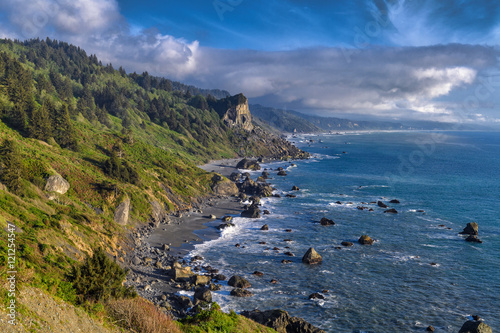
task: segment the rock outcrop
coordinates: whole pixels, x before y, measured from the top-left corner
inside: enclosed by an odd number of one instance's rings
[[[229,107],[222,118],[225,124],[230,127],[237,127],[249,132],[253,130],[253,127],[251,119],[251,115],[248,104],[248,99],[242,94],[231,97],[238,103]]]
[[[50,192],[55,192],[60,194],[64,194],[69,190],[70,186],[69,182],[68,182],[61,176],[57,174],[56,175],[52,175],[49,177],[45,186],[45,191]]]
[[[256,160],[251,160],[246,158],[237,163],[236,168],[241,169],[258,170],[262,169]]]
[[[119,204],[116,208],[114,214],[114,222],[120,225],[128,225],[130,206],[130,198],[126,197],[124,201]]]
[[[212,179],[212,185],[211,187],[215,195],[228,196],[238,195],[239,191],[238,188],[235,183],[229,180],[224,178],[220,175],[216,174]]]
[[[332,220],[325,217],[324,217],[320,220],[320,224],[324,226],[333,225],[335,225],[335,222]]]
[[[275,310],[262,311],[258,310],[248,311],[244,311],[240,314],[256,322],[274,329],[279,333],[325,333],[324,331],[297,317],[292,317],[284,310],[275,309]]]

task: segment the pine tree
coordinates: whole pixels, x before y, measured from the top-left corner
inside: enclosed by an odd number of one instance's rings
[[[69,115],[68,107],[65,103],[60,108],[56,110],[54,117],[52,117],[52,125],[54,138],[61,147],[70,149],[75,151],[78,149],[78,145],[75,132],[71,123]]]
[[[3,144],[0,148],[0,156],[2,164],[0,171],[0,179],[4,185],[12,191],[17,194],[22,194],[22,177],[23,167],[20,155],[18,148],[16,144],[13,140],[5,140]]]
[[[51,127],[49,116],[49,107],[46,102],[39,108],[37,108],[33,111],[29,126],[29,133],[30,137],[40,140],[46,141],[52,136],[52,132]]]

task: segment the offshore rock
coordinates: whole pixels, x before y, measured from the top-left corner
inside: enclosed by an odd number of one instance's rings
[[[388,208],[388,206],[384,203],[382,201],[378,201],[377,204],[379,207],[384,208]]]
[[[324,217],[320,220],[320,224],[324,226],[333,225],[335,225],[335,222],[332,220],[325,217]]]
[[[291,317],[285,310],[274,309],[276,310],[259,311],[261,310],[245,311],[241,312],[242,315],[250,319],[275,330],[280,333],[325,333],[324,331],[314,326],[302,319],[297,317]]]
[[[61,176],[57,174],[56,175],[52,175],[49,177],[45,186],[45,191],[50,192],[55,192],[60,194],[64,194],[69,190],[70,186],[69,182],[68,182]]]
[[[460,330],[459,333],[492,333],[492,329],[482,321],[468,321],[463,324],[463,325]]]
[[[230,278],[228,282],[228,285],[236,288],[240,288],[243,289],[251,287],[251,285],[249,281],[240,276],[235,275]]]
[[[302,259],[302,262],[306,264],[317,264],[322,262],[322,258],[311,246],[305,254]]]
[[[248,207],[241,213],[241,217],[252,218],[260,218],[260,210],[257,205],[253,205],[253,204]]]
[[[370,237],[366,235],[362,235],[358,240],[359,243],[363,245],[372,245],[374,242],[374,240],[370,238]]]
[[[461,233],[460,234],[474,235],[478,235],[478,224],[475,222],[471,222],[473,223],[468,223]]]
[[[482,242],[477,236],[473,235],[470,235],[464,240],[468,242],[482,243]]]
[[[253,296],[253,293],[247,290],[239,288],[234,288],[230,293],[231,296],[240,297],[249,297]]]

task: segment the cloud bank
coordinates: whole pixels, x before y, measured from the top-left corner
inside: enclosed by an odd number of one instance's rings
[[[156,30],[132,28],[121,14],[118,3],[114,0],[4,0],[0,4],[5,19],[0,25],[1,37],[24,39],[48,36],[75,44],[98,56],[104,62],[111,62],[116,66],[122,66],[128,71],[147,72],[204,87],[225,89],[233,93],[242,92],[255,101],[278,107],[286,107],[334,116],[338,113],[364,114],[396,118],[411,118],[456,121],[464,103],[468,103],[472,119],[483,121],[490,119],[499,101],[476,98],[478,88],[486,75],[496,77],[498,52],[494,47],[475,45],[452,44],[432,46],[389,46],[358,48],[324,47],[277,51],[235,50],[204,47],[197,41],[190,41],[163,34]],[[408,13],[398,8],[399,18],[392,17],[393,28],[405,33],[404,18]],[[394,17],[395,9],[381,1],[378,7],[387,9]],[[489,99],[499,87],[489,83]]]

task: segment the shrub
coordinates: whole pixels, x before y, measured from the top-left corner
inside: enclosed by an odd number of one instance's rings
[[[107,311],[116,322],[118,324],[124,328],[143,333],[180,333],[181,331],[177,325],[172,319],[149,302],[141,298],[136,298],[132,299],[120,299],[122,300],[111,299],[106,302]]]
[[[127,273],[116,263],[110,260],[103,249],[100,247],[94,250],[94,255],[86,257],[85,261],[81,264],[73,267],[71,272],[68,275],[69,281],[72,282],[77,294],[77,299],[78,303],[82,303],[86,301],[98,301],[105,300],[111,297],[119,298],[124,297],[136,297],[133,287],[124,287],[122,283]]]

